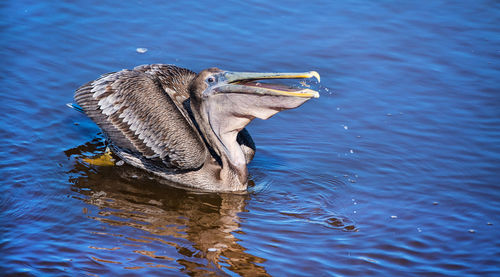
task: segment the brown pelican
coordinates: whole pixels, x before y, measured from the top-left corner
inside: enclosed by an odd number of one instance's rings
[[[245,127],[255,118],[266,119],[280,111],[295,108],[312,98],[319,98],[319,92],[302,88],[297,89],[286,86],[257,81],[267,79],[317,78],[319,82],[319,74],[314,71],[302,73],[257,73],[224,71],[217,68],[210,68],[197,73],[172,65],[154,64],[138,66],[134,69],[105,74],[96,80],[83,85],[75,93],[75,101],[83,110],[102,130],[110,144],[111,151],[128,164],[144,169],[168,180],[184,186],[213,191],[240,191],[246,189],[248,176],[247,165],[253,158],[256,146]]]

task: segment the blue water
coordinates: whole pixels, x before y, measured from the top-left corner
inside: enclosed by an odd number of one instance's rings
[[[207,275],[252,276],[500,276],[500,5],[498,1],[246,1],[214,2],[186,1],[35,1],[21,0],[0,2],[0,155],[0,271],[2,275],[51,276],[203,276]],[[131,167],[94,167],[81,160],[104,152],[104,140],[97,127],[88,118],[66,107],[76,88],[104,73],[150,63],[171,63],[197,71],[210,67],[239,71],[319,71],[323,82],[315,85],[322,95],[297,109],[280,113],[267,121],[255,120],[248,128],[257,145],[257,154],[249,169],[253,184],[247,195],[200,194],[163,186]],[[135,51],[147,47],[146,54]]]

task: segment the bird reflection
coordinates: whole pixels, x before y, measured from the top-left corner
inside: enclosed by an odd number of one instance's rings
[[[245,202],[251,197],[247,194],[208,194],[183,190],[167,185],[160,185],[155,177],[146,172],[127,165],[108,167],[89,166],[81,159],[104,152],[105,147],[103,139],[97,138],[78,147],[66,150],[65,154],[75,162],[70,172],[70,182],[74,184],[72,188],[78,198],[92,206],[82,209],[87,217],[105,224],[107,232],[99,232],[95,235],[111,235],[110,240],[114,241],[118,238],[127,238],[119,244],[111,247],[91,246],[92,249],[115,250],[130,249],[132,253],[123,253],[128,257],[125,261],[132,260],[127,266],[123,261],[118,262],[116,256],[91,257],[97,262],[120,263],[129,269],[140,269],[144,267],[170,267],[177,268],[188,275],[227,275],[236,273],[245,276],[269,276],[262,264],[265,259],[246,253],[246,249],[238,243],[235,233],[241,233],[238,213],[245,212]],[[143,255],[152,258],[141,264],[137,264]],[[162,249],[175,249],[171,255],[164,255]],[[136,259],[130,259],[131,255],[137,255]],[[96,212],[89,212],[93,207]]]

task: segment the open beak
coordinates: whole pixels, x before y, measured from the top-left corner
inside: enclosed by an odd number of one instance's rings
[[[319,98],[319,92],[306,88],[294,88],[279,84],[262,83],[258,80],[279,79],[295,79],[316,78],[319,83],[320,81],[320,75],[315,71],[299,73],[265,73],[243,72],[233,72],[227,71],[223,73],[225,79],[223,84],[214,89],[215,91],[221,93],[235,93],[261,95],[280,96],[288,96],[306,98]]]

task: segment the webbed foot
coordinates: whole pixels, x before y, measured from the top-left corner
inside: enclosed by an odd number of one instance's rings
[[[89,164],[99,166],[114,166],[115,164],[115,160],[112,155],[112,153],[108,147],[107,147],[104,154],[101,155],[95,158],[84,158],[83,161]]]

